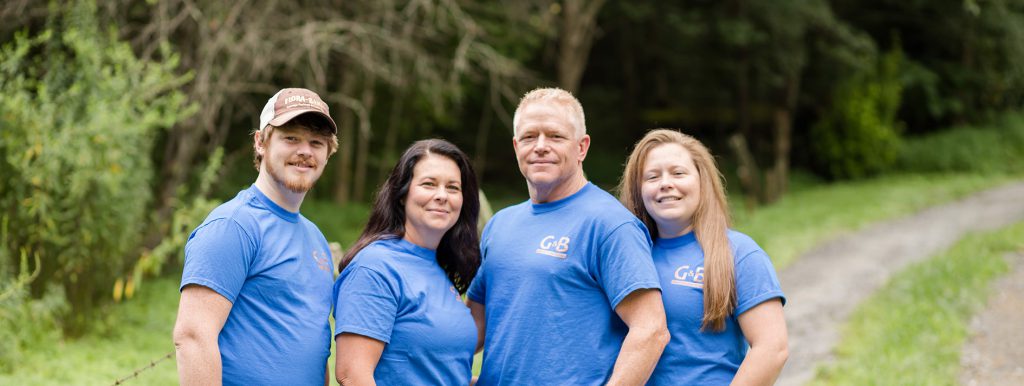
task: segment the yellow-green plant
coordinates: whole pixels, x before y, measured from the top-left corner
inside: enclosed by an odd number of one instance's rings
[[[0,283],[8,283],[25,274],[19,260],[22,253],[40,258],[37,275],[28,286],[29,298],[36,298],[61,287],[71,309],[59,317],[66,332],[81,332],[104,299],[108,299],[114,281],[137,255],[141,234],[145,227],[153,177],[152,148],[160,132],[191,112],[178,88],[189,78],[173,74],[178,60],[168,51],[163,62],[148,62],[137,59],[128,44],[118,41],[113,28],[101,28],[94,1],[82,0],[58,8],[54,5],[45,30],[31,37],[23,31],[0,50],[0,206],[0,214],[10,222],[4,248]]]

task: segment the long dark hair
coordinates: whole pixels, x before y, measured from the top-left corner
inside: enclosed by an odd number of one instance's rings
[[[477,179],[467,156],[459,148],[447,141],[438,139],[428,139],[415,142],[405,151],[377,193],[367,225],[358,239],[346,253],[339,265],[339,272],[343,270],[361,250],[376,240],[404,237],[406,216],[405,209],[405,200],[409,191],[414,169],[418,162],[428,155],[443,156],[455,162],[460,170],[463,200],[460,215],[453,227],[444,234],[436,251],[437,261],[460,294],[465,293],[476,274],[480,264],[479,237],[477,233],[477,224],[480,207]]]

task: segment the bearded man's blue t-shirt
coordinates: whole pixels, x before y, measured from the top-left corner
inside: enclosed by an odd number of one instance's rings
[[[191,234],[185,248],[185,261],[180,290],[190,285],[200,285],[214,290],[232,303],[232,308],[218,338],[222,364],[223,384],[230,385],[275,384],[320,384],[324,382],[331,339],[329,319],[331,307],[334,266],[326,239],[314,224],[298,213],[288,211],[276,204],[253,185],[211,212],[204,222]]]
[[[375,241],[360,251],[343,271],[335,284],[335,336],[344,333],[357,334],[381,341],[386,344],[374,372],[375,382],[380,385],[468,385],[470,381],[473,356],[478,336],[476,326],[468,308],[436,259],[436,252],[396,237]]]
[[[701,330],[703,317],[704,253],[693,232],[674,238],[659,238],[654,244],[653,255],[663,290],[662,294],[671,338],[647,385],[722,385],[730,383],[738,370],[749,348],[739,324],[738,316],[763,302],[778,298],[784,305],[785,299],[770,258],[751,238],[739,232],[729,230],[727,234],[733,254],[737,305],[733,313],[725,321],[725,330],[717,332]]]
[[[487,224],[481,240],[482,266],[468,292],[469,299],[485,306],[486,332],[483,365],[477,385],[601,385],[608,380],[628,329],[614,310],[622,299],[638,289],[659,289],[659,284],[651,256],[651,243],[646,227],[609,194],[589,183],[579,191],[561,200],[540,204],[528,201],[500,211]]]

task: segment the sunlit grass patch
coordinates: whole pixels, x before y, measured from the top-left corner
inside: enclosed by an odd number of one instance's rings
[[[62,384],[85,385],[109,385],[173,351],[172,331],[177,312],[179,275],[149,280],[133,299],[111,308],[99,327],[80,339],[37,342],[33,348],[27,351],[20,362],[13,365],[14,371],[8,374],[0,373],[0,385],[45,385]],[[177,385],[178,381],[175,359],[171,356],[130,380],[127,384],[148,385]]]
[[[1003,254],[1024,249],[1024,222],[995,232],[969,235],[949,250],[928,260],[914,264],[893,277],[891,281],[856,310],[843,330],[835,362],[819,369],[813,385],[956,385],[959,369],[960,351],[967,335],[967,324],[971,315],[986,304],[990,282],[1008,270]]]
[[[928,207],[963,197],[971,193],[1009,181],[1012,177],[1005,175],[943,174],[939,175],[909,175],[887,176],[874,179],[813,186],[791,192],[776,203],[757,209],[748,214],[739,200],[732,200],[735,223],[738,230],[751,236],[771,257],[777,269],[781,269],[814,246],[846,232],[855,231],[875,222],[907,215]]]

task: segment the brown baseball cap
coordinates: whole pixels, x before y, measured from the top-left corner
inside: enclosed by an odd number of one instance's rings
[[[259,130],[264,129],[267,125],[280,126],[300,115],[308,113],[314,113],[323,117],[329,123],[333,133],[337,135],[337,126],[329,114],[329,108],[315,92],[302,88],[287,88],[281,90],[269,99],[261,113]]]

